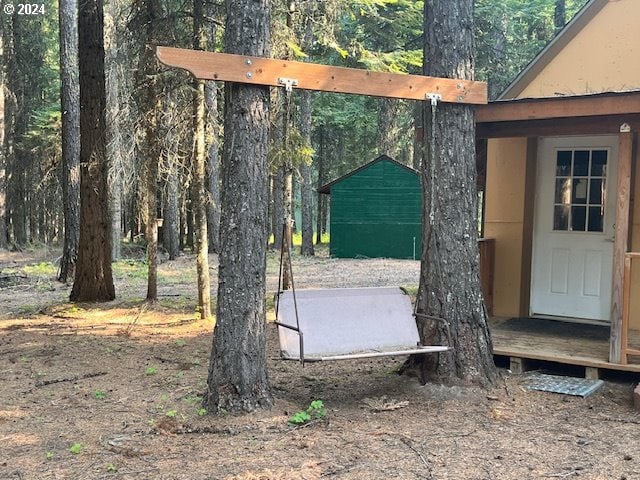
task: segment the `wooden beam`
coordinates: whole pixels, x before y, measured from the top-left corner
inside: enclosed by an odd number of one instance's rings
[[[624,282],[625,262],[629,241],[629,222],[632,165],[634,132],[621,131],[619,135],[618,169],[617,178],[616,205],[615,232],[613,259],[613,282],[609,362],[622,364],[623,317],[624,299]]]
[[[288,79],[294,81],[293,88],[339,93],[358,94],[401,99],[426,100],[426,94],[440,94],[442,102],[465,104],[487,104],[487,86],[484,82],[372,71],[292,61],[164,47],[157,47],[156,54],[160,62],[168,66],[187,70],[200,79],[224,81],[269,86],[283,86],[280,79]]]
[[[555,119],[512,121],[476,123],[476,134],[478,138],[498,138],[521,137],[579,135],[618,134],[621,123],[629,123],[632,132],[640,132],[640,113],[636,114],[601,116],[597,115],[589,117],[563,118]]]
[[[553,119],[573,117],[588,117],[595,116],[636,114],[640,113],[640,91],[630,92],[549,98],[516,100],[492,102],[486,105],[476,107],[476,123]]]

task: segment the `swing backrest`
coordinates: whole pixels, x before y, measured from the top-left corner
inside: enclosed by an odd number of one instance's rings
[[[297,290],[295,294],[300,332],[303,336],[303,359],[308,360],[327,360],[331,357],[359,354],[375,353],[392,354],[404,354],[408,350],[418,349],[420,339],[409,296],[397,287],[376,287],[368,288]],[[300,338],[296,331],[279,325],[279,337],[282,356],[289,359],[301,359]],[[297,327],[293,292],[285,291],[280,294],[277,321],[282,324]],[[447,347],[442,347],[439,351],[447,350]]]

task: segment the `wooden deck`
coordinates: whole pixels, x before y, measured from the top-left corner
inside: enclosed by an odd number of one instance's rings
[[[511,369],[519,373],[524,369],[527,360],[538,360],[585,367],[585,375],[589,377],[597,377],[602,369],[619,371],[640,372],[640,358],[630,358],[629,363],[625,365],[610,363],[608,359],[609,351],[609,327],[531,318],[491,318],[490,323],[495,355],[509,357],[511,361]],[[631,331],[629,345],[640,346],[640,331]]]

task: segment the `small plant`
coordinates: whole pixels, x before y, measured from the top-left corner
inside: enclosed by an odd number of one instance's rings
[[[55,452],[51,451],[46,451],[46,459],[48,460],[52,460],[55,456]]]
[[[165,416],[172,418],[176,417],[177,413],[178,413],[177,410],[170,410],[165,413]]]
[[[107,472],[111,473],[115,473],[118,471],[118,467],[114,464],[113,463],[109,463],[106,467]]]
[[[177,346],[182,347],[186,345],[186,341],[184,339],[180,338],[181,339],[177,339],[175,342]]]
[[[315,400],[310,403],[309,407],[305,410],[299,411],[294,414],[288,421],[289,424],[298,426],[306,424],[314,420],[319,420],[326,417],[327,413],[322,400]]]
[[[203,398],[201,395],[193,394],[189,394],[183,398],[183,402],[184,401],[190,405],[195,405],[201,403]]]
[[[83,446],[81,443],[77,442],[76,442],[72,444],[72,445],[69,449],[69,451],[73,454],[77,455],[78,454],[83,450]]]
[[[208,412],[208,410],[206,408],[202,407],[198,409],[197,414],[199,416],[205,416]]]
[[[153,366],[151,366],[146,368],[145,373],[147,375],[155,375],[157,372],[157,367]]]
[[[102,390],[96,390],[94,393],[94,398],[98,400],[104,400],[106,397],[106,392]]]

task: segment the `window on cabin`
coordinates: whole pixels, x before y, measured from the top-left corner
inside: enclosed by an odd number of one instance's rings
[[[608,158],[608,151],[600,149],[578,149],[574,150],[557,150],[556,163],[553,231],[604,232],[604,213],[606,194],[606,181]]]

